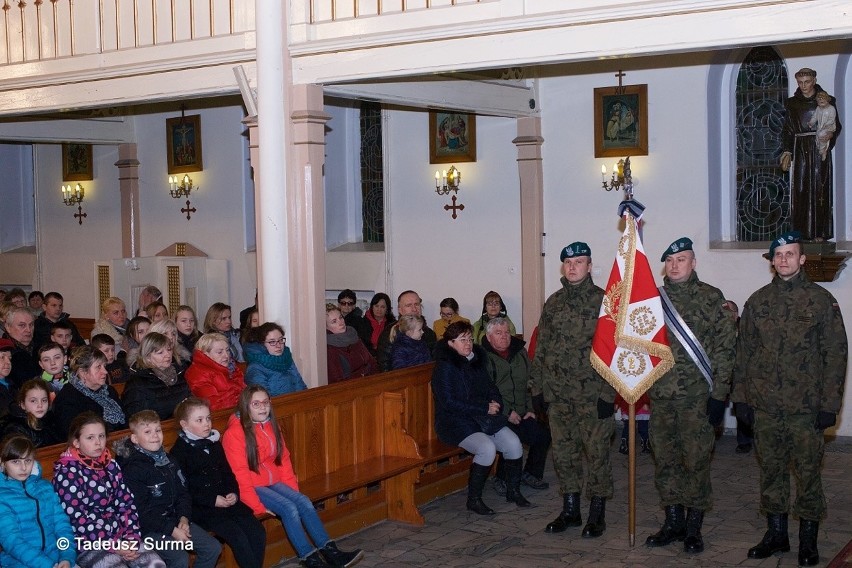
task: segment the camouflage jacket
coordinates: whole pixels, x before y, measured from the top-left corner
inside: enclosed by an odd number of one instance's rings
[[[530,388],[533,396],[543,394],[546,402],[596,404],[598,397],[610,402],[614,401],[615,391],[592,367],[590,361],[591,346],[597,323],[604,293],[602,289],[593,284],[590,277],[573,286],[563,277],[561,280],[563,287],[549,297],[543,308],[539,323],[537,344],[530,374]]]
[[[841,313],[837,301],[827,290],[809,281],[803,271],[786,282],[776,275],[771,283],[754,292],[745,305],[740,323],[740,333],[737,348],[737,362],[734,375],[735,386],[734,401],[749,403],[756,408],[769,412],[782,411],[796,413],[839,412],[843,398],[848,352],[847,338]]]
[[[665,290],[681,317],[701,344],[710,361],[714,383],[711,391],[707,381],[695,363],[669,329],[668,336],[675,362],[674,367],[656,382],[648,392],[652,400],[665,400],[711,396],[718,400],[726,400],[731,388],[731,373],[735,362],[736,326],[732,318],[723,311],[724,297],[720,290],[699,280],[694,271],[686,282],[674,284],[666,277],[664,283]]]

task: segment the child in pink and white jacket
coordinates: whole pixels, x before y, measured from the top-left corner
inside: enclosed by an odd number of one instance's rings
[[[106,427],[102,418],[93,412],[84,412],[72,421],[69,436],[69,446],[54,465],[53,485],[69,518],[76,537],[88,542],[99,542],[100,547],[78,546],[77,564],[82,568],[107,565],[113,568],[145,568],[166,567],[156,552],[144,551],[138,517],[132,494],[125,485],[121,470],[106,446]]]

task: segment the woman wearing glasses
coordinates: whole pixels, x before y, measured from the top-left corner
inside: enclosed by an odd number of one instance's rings
[[[295,364],[290,349],[286,345],[286,340],[283,328],[275,322],[267,322],[252,329],[248,336],[244,349],[248,365],[245,376],[245,380],[248,385],[260,385],[269,392],[270,396],[274,396],[303,390],[307,388]]]
[[[186,379],[194,396],[210,401],[210,411],[214,411],[235,407],[245,384],[243,373],[239,366],[234,365],[232,370],[230,363],[231,359],[228,339],[220,333],[207,333],[200,337],[196,343],[192,363],[186,371]]]
[[[358,562],[363,556],[362,550],[340,551],[330,538],[310,499],[299,491],[298,481],[291,464],[290,455],[274,413],[269,393],[260,385],[249,385],[241,394],[236,414],[231,416],[222,441],[225,454],[238,483],[240,500],[257,515],[268,511],[280,517],[286,533],[303,566],[310,568],[319,568],[327,566],[348,567]]]
[[[439,305],[440,318],[434,321],[433,326],[433,330],[438,338],[443,337],[443,335],[449,325],[458,321],[469,322],[469,320],[459,315],[459,304],[453,297],[443,298]]]
[[[496,317],[502,317],[508,322],[510,335],[514,336],[516,333],[516,329],[512,321],[508,316],[506,307],[499,293],[495,291],[490,291],[484,296],[483,303],[482,314],[479,320],[476,321],[473,328],[473,339],[477,345],[481,344],[482,339],[485,335],[485,324],[492,319]]]
[[[435,430],[441,442],[463,448],[474,455],[469,478],[467,502],[467,509],[481,515],[491,515],[495,512],[482,501],[482,491],[498,451],[504,455],[507,480],[506,500],[524,508],[531,505],[520,492],[521,464],[524,453],[518,436],[508,428],[508,422],[501,413],[502,397],[487,372],[487,355],[481,347],[473,344],[471,324],[457,321],[449,325],[435,349],[436,362],[431,381],[435,410]]]

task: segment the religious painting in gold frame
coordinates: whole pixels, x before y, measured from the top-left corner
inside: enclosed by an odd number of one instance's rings
[[[476,115],[467,113],[438,111],[429,111],[429,148],[430,164],[444,163],[476,162]]]
[[[93,156],[91,144],[68,143],[62,143],[62,177],[63,181],[78,181],[93,180]]]
[[[202,155],[202,141],[200,121],[200,115],[191,115],[167,119],[166,126],[168,169],[168,174],[175,174],[199,171],[203,170]]]
[[[595,157],[606,157],[643,156],[648,154],[647,84],[629,86],[594,88],[594,143]]]

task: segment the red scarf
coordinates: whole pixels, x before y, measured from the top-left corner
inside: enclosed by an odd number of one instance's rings
[[[377,349],[377,346],[379,338],[388,321],[387,317],[381,322],[376,320],[373,315],[372,310],[368,309],[366,315],[367,320],[370,322],[372,331],[370,341],[373,349]]]

